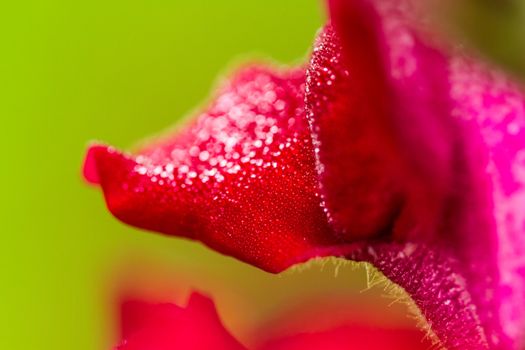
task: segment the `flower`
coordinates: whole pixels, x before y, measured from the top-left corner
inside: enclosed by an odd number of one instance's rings
[[[335,256],[370,262],[410,294],[443,347],[451,349],[516,349],[523,345],[525,325],[525,237],[525,101],[522,89],[494,67],[468,56],[462,49],[445,44],[431,34],[408,0],[330,0],[330,22],[319,34],[308,66],[293,69],[245,68],[221,88],[213,103],[188,126],[129,155],[100,144],[90,147],[83,170],[87,180],[102,186],[109,210],[123,222],[149,230],[199,240],[216,250],[271,272],[279,272],[294,264],[319,256]]]
[[[122,340],[115,350],[133,350],[154,349],[158,350],[179,349],[196,349],[239,350],[245,349],[223,326],[211,300],[195,292],[190,298],[185,308],[170,303],[158,304],[150,304],[136,300],[127,300],[122,304],[121,313],[121,334]]]
[[[242,350],[247,348],[234,338],[222,324],[212,300],[194,291],[190,297],[185,308],[170,303],[152,304],[139,300],[129,300],[123,303],[121,309],[121,339],[115,350],[142,350],[146,349],[165,350],[177,349],[182,350]],[[428,349],[431,345],[428,339],[424,339],[424,333],[415,329],[399,327],[375,326],[349,319],[340,321],[324,329],[299,331],[294,333],[294,319],[297,315],[290,313],[279,317],[270,327],[263,327],[255,333],[257,337],[248,349],[265,350],[303,350],[326,349],[337,350],[366,348],[371,350],[380,349]],[[306,324],[311,323],[314,317],[308,317]],[[316,310],[316,317],[320,316]]]

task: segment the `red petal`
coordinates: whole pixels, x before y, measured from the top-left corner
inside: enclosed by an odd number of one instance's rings
[[[450,62],[451,94],[454,100],[453,116],[457,118],[462,128],[464,140],[462,158],[464,162],[461,180],[463,196],[458,208],[456,234],[460,239],[458,245],[464,248],[461,258],[472,263],[471,279],[485,280],[496,288],[487,288],[482,284],[475,284],[473,294],[479,299],[481,316],[488,319],[495,313],[494,319],[500,322],[504,332],[514,343],[513,348],[522,348],[525,340],[525,264],[523,258],[525,251],[525,156],[525,91],[509,80],[500,72],[471,61],[463,57],[453,57]]]
[[[150,349],[161,350],[170,350],[174,349],[187,350],[206,350],[210,349],[225,350],[245,349],[222,325],[212,300],[194,292],[190,298],[185,309],[173,304],[150,304],[140,301],[129,301],[124,304],[122,310],[122,340],[115,350],[146,350]]]
[[[86,179],[101,183],[110,210],[116,217],[131,225],[168,234],[197,239],[217,250],[270,271],[279,271],[289,266],[296,258],[316,247],[330,245],[337,242],[327,224],[324,212],[319,204],[318,187],[313,150],[308,126],[304,114],[304,70],[297,70],[281,73],[273,73],[260,67],[243,71],[224,87],[206,112],[202,113],[191,125],[131,156],[104,146],[93,146],[88,152],[85,169]]]
[[[140,301],[129,301],[124,304],[122,310],[122,319],[123,335],[119,346],[114,350],[170,350],[174,349],[185,350],[225,350],[246,349],[235,340],[222,325],[212,301],[194,292],[185,308],[172,304],[151,304]],[[347,319],[340,320],[326,328],[315,332],[301,333],[301,330],[316,328],[316,316],[319,316],[319,310],[315,310],[309,305],[302,305],[301,310],[303,319],[305,311],[313,310],[300,326],[299,332],[281,334],[277,337],[270,335],[276,332],[281,332],[289,326],[297,315],[293,313],[280,316],[277,322],[272,323],[271,329],[260,329],[257,333],[255,349],[266,350],[291,349],[325,349],[329,350],[348,349],[428,349],[431,344],[424,338],[425,334],[419,330],[404,328],[391,328],[364,324],[359,321],[353,321],[350,313]],[[326,315],[329,310],[321,310]]]

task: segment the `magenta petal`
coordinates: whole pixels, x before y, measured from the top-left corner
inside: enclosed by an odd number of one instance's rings
[[[495,348],[510,349],[510,344],[502,343],[496,346],[487,339],[487,327],[480,319],[479,309],[476,305],[476,301],[472,298],[471,287],[466,279],[463,266],[450,251],[436,246],[415,243],[371,242],[369,243],[357,243],[317,249],[298,259],[297,263],[316,257],[336,256],[350,260],[370,263],[386,276],[391,281],[403,288],[412,299],[419,309],[421,315],[426,321],[434,341],[438,341],[438,345],[448,349],[490,349]]]
[[[471,331],[462,332],[429,310],[427,302],[447,291],[445,287],[436,287],[432,292],[418,301],[418,290],[408,288],[409,281],[391,274],[396,269],[402,271],[410,268],[396,261],[383,267],[384,273],[409,291],[446,346],[453,348],[489,348],[518,349],[523,336],[525,298],[523,264],[525,212],[522,197],[524,139],[522,132],[525,122],[523,93],[501,74],[433,48],[422,40],[397,1],[333,0],[330,4],[334,30],[328,27],[318,41],[308,73],[307,110],[316,143],[324,202],[336,231],[347,240],[392,232],[395,240],[421,242],[432,252],[440,252],[443,262],[454,261],[451,271],[464,280],[464,288],[470,300],[474,317],[464,319],[465,324],[481,326],[481,337],[475,340]],[[431,268],[424,268],[427,274],[439,272],[439,262]],[[367,227],[359,224],[374,218],[374,226]],[[449,318],[457,315],[457,308],[451,308]],[[373,263],[381,267],[381,258]],[[462,341],[463,336],[473,341]]]
[[[455,149],[459,133],[458,128],[450,117],[451,103],[449,92],[447,59],[438,51],[426,45],[415,36],[405,24],[396,1],[353,1],[331,1],[332,25],[328,25],[317,40],[307,74],[306,107],[318,154],[323,198],[334,227],[339,234],[349,240],[376,235],[381,232],[394,230],[395,235],[404,238],[427,235],[441,222],[454,174]]]
[[[466,242],[472,247],[471,259],[481,259],[474,254],[483,249],[483,244],[490,244],[494,257],[489,261],[497,271],[493,274],[499,278],[497,288],[494,295],[489,294],[484,297],[488,300],[498,298],[501,306],[495,311],[499,317],[505,333],[515,341],[518,348],[525,345],[525,206],[525,95],[522,89],[507,79],[502,73],[461,57],[451,59],[450,68],[451,94],[454,100],[453,116],[457,119],[464,129],[465,159],[465,182],[469,181],[469,185],[464,188],[470,196],[470,201],[465,204],[467,214],[461,228],[464,233]],[[484,242],[480,237],[492,237]],[[480,290],[479,294],[493,292]]]
[[[410,243],[404,244],[387,243],[374,245],[346,256],[352,260],[360,260],[370,262],[392,281],[403,287],[417,305],[430,326],[430,330],[437,338],[442,346],[448,349],[485,349],[490,347],[487,339],[485,330],[480,322],[478,314],[462,271],[461,265],[446,252],[432,247]]]
[[[212,300],[197,293],[193,293],[190,298],[186,307],[181,307],[172,303],[152,304],[137,300],[127,300],[121,307],[121,323],[122,333],[120,344],[114,350],[238,350],[245,349],[222,325]],[[325,317],[333,311],[321,308],[316,304],[306,303],[300,306],[301,313],[294,312],[282,314],[268,326],[255,330],[250,349],[259,350],[279,350],[283,349],[312,350],[324,349],[329,350],[362,349],[378,350],[387,349],[422,349],[429,349],[430,342],[424,338],[425,333],[416,329],[381,326],[365,323],[353,317],[350,309],[345,318],[317,328],[318,316]],[[299,317],[303,317],[300,327],[290,332],[289,326]],[[312,332],[312,328],[318,330]]]

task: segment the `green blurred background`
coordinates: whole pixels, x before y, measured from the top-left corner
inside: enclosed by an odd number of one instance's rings
[[[277,310],[317,294],[352,296],[362,309],[369,303],[381,304],[380,291],[359,292],[367,286],[364,269],[342,268],[338,277],[334,278],[334,268],[314,267],[305,272],[273,276],[219,255],[195,243],[148,234],[121,224],[107,213],[100,191],[84,184],[79,173],[87,141],[98,139],[126,149],[142,138],[165,129],[196,107],[206,98],[216,79],[236,62],[254,58],[266,58],[285,63],[299,62],[305,58],[317,30],[324,21],[324,10],[318,0],[212,1],[93,1],[89,2],[50,0],[45,2],[33,1],[5,2],[0,5],[0,35],[1,43],[0,72],[2,81],[0,110],[2,121],[2,223],[0,349],[109,349],[114,341],[111,299],[121,283],[155,294],[158,288],[168,294],[173,290],[183,291],[193,287],[213,294],[228,326],[242,336]]]

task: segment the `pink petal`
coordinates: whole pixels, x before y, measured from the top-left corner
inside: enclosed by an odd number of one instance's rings
[[[328,27],[318,41],[309,70],[306,101],[309,120],[313,129],[322,187],[322,196],[333,226],[338,234],[348,240],[377,236],[392,229],[393,239],[423,243],[423,251],[436,257],[433,263],[408,259],[388,259],[380,253],[377,258],[352,253],[349,257],[371,261],[412,295],[444,344],[450,348],[518,348],[524,325],[523,243],[522,166],[523,137],[519,137],[525,121],[523,93],[499,73],[433,48],[422,39],[396,1],[334,1],[330,7],[335,30]],[[432,279],[443,271],[461,278],[462,300],[454,299],[446,280]],[[419,277],[433,281],[409,287],[414,271],[410,264],[416,264],[424,273]],[[446,313],[432,311],[431,300],[449,300],[453,304]],[[384,249],[386,256],[403,256],[403,251],[392,245]],[[458,312],[462,307],[471,309],[470,314]],[[371,226],[362,225],[361,221],[375,223]]]
[[[479,298],[484,298],[489,306],[493,298],[500,301],[499,308],[488,312],[495,312],[499,318],[505,332],[515,343],[515,349],[525,345],[525,235],[525,95],[523,89],[510,81],[500,72],[477,63],[463,57],[454,57],[450,62],[451,93],[455,102],[452,114],[464,128],[465,182],[470,182],[463,188],[470,196],[465,199],[464,220],[458,228],[458,233],[463,232],[465,245],[469,246],[466,256],[472,261],[476,261],[474,267],[488,279],[493,277],[498,284],[495,290],[478,290]]]
[[[317,349],[340,350],[346,349],[389,350],[405,349],[416,350],[429,350],[434,345],[425,332],[407,324],[407,318],[405,314],[398,314],[385,310],[383,306],[376,305],[372,302],[367,302],[360,304],[344,296],[324,295],[316,298],[304,301],[282,310],[265,322],[265,326],[261,327],[257,334],[260,339],[256,348],[260,350],[312,350]]]

